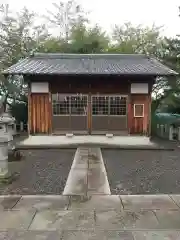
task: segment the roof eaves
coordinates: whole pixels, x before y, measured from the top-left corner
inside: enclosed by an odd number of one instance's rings
[[[160,65],[169,72],[170,72],[170,75],[179,75],[179,73],[165,65],[161,60],[156,60],[158,59],[152,57],[148,59],[151,61],[151,62],[157,64],[155,65]]]
[[[69,76],[78,75],[85,75],[92,76],[99,75],[105,76],[109,75],[124,76],[146,76],[159,77],[163,77],[168,76],[170,77],[177,76],[173,73],[140,73],[107,73],[99,73],[101,72],[93,73],[86,73],[80,72],[76,73],[70,72],[58,73],[50,72],[46,73],[40,72],[39,73],[35,72],[5,72],[2,74],[6,76],[9,75],[25,75],[23,76],[32,75],[60,75],[65,76],[65,75]]]

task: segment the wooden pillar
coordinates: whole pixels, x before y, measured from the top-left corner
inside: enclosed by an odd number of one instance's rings
[[[28,94],[28,135],[30,135],[32,131],[31,116],[31,110],[32,112],[31,105],[31,94],[29,89]]]
[[[87,114],[87,120],[88,134],[91,134],[92,128],[92,108],[91,103],[92,105],[91,100],[91,93],[88,94],[88,99]]]
[[[128,123],[127,121],[128,129],[128,133],[131,134],[132,122],[133,115],[132,102],[131,104],[132,98],[131,100],[131,95],[129,95],[128,98],[128,110],[127,108],[128,112],[127,114],[128,114],[127,118],[129,119],[127,119]]]
[[[145,97],[144,95],[144,100],[142,100],[142,102],[144,105],[144,110],[143,125],[143,131],[144,135],[148,135],[149,120],[149,97],[147,94]]]
[[[152,102],[151,95],[149,95],[149,104],[148,102],[149,109],[148,114],[149,112],[148,125],[148,135],[151,136],[151,106]]]
[[[49,134],[52,134],[52,113],[53,115],[52,110],[52,96],[50,91],[49,94],[49,105],[48,109],[49,123],[49,129],[48,130]]]

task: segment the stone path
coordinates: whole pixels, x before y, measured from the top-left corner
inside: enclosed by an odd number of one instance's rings
[[[74,160],[69,174],[63,194],[64,195],[84,195],[105,194],[110,194],[110,189],[107,177],[107,175],[102,156],[100,148],[90,148],[80,147],[82,148],[78,148],[75,154]]]
[[[113,195],[95,195],[87,197],[83,196],[8,196],[0,198],[0,217],[2,220],[0,226],[0,239],[27,239],[50,239],[54,240],[59,239],[92,239],[97,240],[102,239],[145,240],[164,239],[171,240],[180,240],[180,195],[144,195],[135,196]]]

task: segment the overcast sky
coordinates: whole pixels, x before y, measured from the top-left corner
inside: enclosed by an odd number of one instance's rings
[[[164,35],[173,36],[180,33],[180,17],[178,17],[178,7],[180,4],[180,0],[149,0],[151,1],[143,0],[82,0],[77,1],[81,4],[86,11],[90,11],[90,19],[92,23],[97,23],[109,32],[111,28],[114,24],[122,24],[125,22],[131,22],[134,24],[139,24],[150,25],[150,26],[154,23],[158,26],[164,26]],[[39,13],[45,13],[47,9],[51,10],[52,6],[52,2],[60,2],[57,0],[0,0],[2,2],[9,3],[13,9],[18,10],[22,7],[25,6]]]

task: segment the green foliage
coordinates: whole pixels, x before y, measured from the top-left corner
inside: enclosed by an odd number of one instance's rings
[[[163,58],[164,63],[175,70],[180,73],[180,39],[179,37],[175,37],[177,38],[171,39],[166,38],[164,42],[163,49],[164,47],[164,54],[162,60]],[[179,85],[179,82],[178,83]]]
[[[151,27],[144,27],[140,25],[138,26],[134,26],[130,23],[125,23],[124,25],[120,26],[116,25],[113,31],[113,34],[112,39],[117,43],[111,47],[109,51],[115,52],[126,53],[139,53],[158,56],[162,46],[162,39],[160,36],[160,27],[153,26]]]
[[[70,46],[71,52],[78,53],[99,53],[107,51],[109,42],[109,40],[105,32],[102,31],[101,28],[96,25],[95,27],[87,29],[85,25],[83,24],[81,24],[76,26],[72,29],[71,36],[71,41],[69,45]]]
[[[27,56],[33,51],[38,51],[39,47],[41,46],[48,35],[47,31],[44,25],[35,25],[36,19],[36,14],[30,11],[26,8],[22,9],[19,13],[12,13],[10,10],[9,5],[1,5],[0,10],[0,68],[1,70],[8,67],[13,64],[17,62],[18,60]],[[5,79],[4,76],[0,75],[1,84],[0,85],[0,96],[6,96],[7,103],[10,104],[16,100],[21,100],[24,94],[25,94],[23,89],[24,87],[23,82],[21,77],[16,76],[12,77],[10,76]]]
[[[164,93],[162,90],[160,95],[155,98],[159,100],[159,107],[160,111],[170,112],[175,113],[180,113],[179,105],[180,103],[180,80],[178,75],[176,78],[169,78],[164,80],[164,86],[159,85],[159,89],[164,89]],[[161,57],[162,62],[179,73],[180,73],[180,60],[179,56],[180,46],[180,41],[179,37],[175,37],[177,38],[171,39],[165,38],[163,42],[163,54]],[[156,86],[155,84],[154,89]]]
[[[12,104],[10,109],[11,111],[12,116],[15,117],[15,118],[18,123],[22,122],[27,123],[28,119],[28,110],[27,103],[25,102],[16,102]]]
[[[87,28],[85,25],[81,23],[73,27],[70,36],[68,37],[71,39],[67,42],[64,40],[57,37],[52,37],[47,39],[43,44],[40,49],[41,52],[48,52],[55,53],[59,52],[68,53],[99,53],[107,51],[109,42],[109,40],[105,32],[102,31],[100,27],[96,26],[91,28]]]

